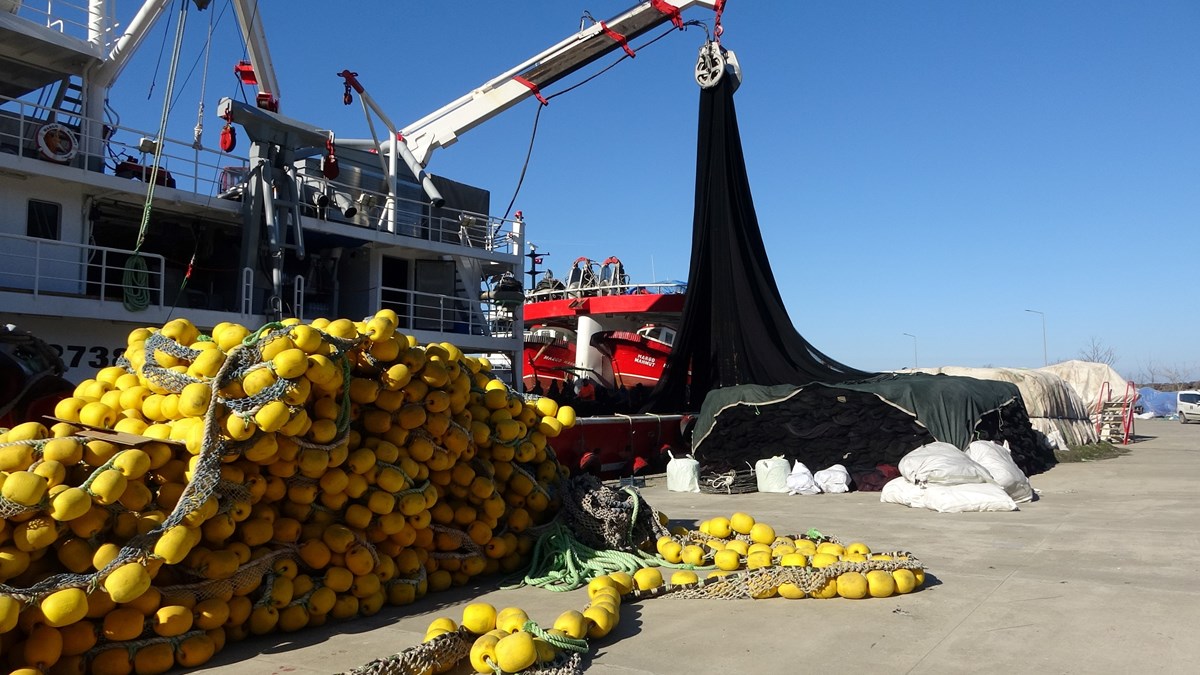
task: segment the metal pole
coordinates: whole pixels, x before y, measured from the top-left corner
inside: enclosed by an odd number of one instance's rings
[[[1026,312],[1037,314],[1041,316],[1043,339],[1043,356],[1044,366],[1048,366],[1048,357],[1046,333],[1046,326],[1045,313],[1041,311],[1029,309],[1025,309]]]
[[[914,364],[913,366],[914,370],[918,368],[917,349],[917,336],[909,333],[903,333],[903,335],[913,338],[913,352]]]

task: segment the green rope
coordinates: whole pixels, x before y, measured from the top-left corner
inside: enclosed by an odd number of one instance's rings
[[[123,304],[126,310],[136,312],[145,310],[150,305],[149,278],[149,269],[140,252],[136,252],[128,259],[122,273],[123,297]]]
[[[629,527],[627,535],[631,543],[635,527],[638,521],[640,498],[639,493],[631,486],[626,486],[621,490],[631,497],[633,506],[632,511],[632,515],[629,522]]]
[[[526,575],[518,585],[536,586],[547,590],[563,592],[574,590],[587,584],[593,578],[617,571],[632,573],[658,558],[642,552],[634,553],[594,549],[578,541],[562,523],[556,522],[536,541],[531,557],[531,562]]]
[[[150,300],[148,268],[140,252],[148,229],[153,201],[154,191],[160,168],[163,146],[166,139],[166,130],[182,44],[187,15],[187,2],[181,4],[180,20],[177,26],[172,57],[170,65],[167,86],[160,118],[160,123],[152,163],[147,181],[147,192],[137,239],[133,255],[127,260],[123,274],[123,305],[129,311],[143,311],[149,306]]]
[[[523,625],[522,630],[527,632],[561,650],[579,653],[587,653],[588,649],[588,644],[586,639],[577,639],[562,635],[558,635],[546,632],[536,622],[529,620]]]
[[[280,322],[270,322],[265,324],[255,331],[246,336],[241,342],[247,346],[255,346],[261,339],[263,334],[269,332],[285,328],[284,324]]]

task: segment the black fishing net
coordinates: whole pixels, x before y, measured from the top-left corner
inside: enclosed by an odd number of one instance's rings
[[[839,363],[820,352],[793,327],[772,274],[752,200],[734,107],[732,78],[726,76],[713,88],[700,90],[696,192],[688,289],[680,329],[664,374],[645,409],[651,411],[699,410],[708,391],[740,384],[805,384],[813,382],[833,383],[864,379],[873,375]]]

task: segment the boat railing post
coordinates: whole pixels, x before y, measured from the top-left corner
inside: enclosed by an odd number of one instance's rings
[[[18,148],[18,156],[24,157],[24,151],[25,139],[27,138],[26,131],[26,112],[27,104],[22,101],[19,102],[19,110],[18,135],[16,140],[16,144]]]
[[[398,152],[399,138],[394,134],[390,144],[388,160],[388,184],[389,194],[387,231],[392,234],[396,234],[399,215],[398,191],[397,180]]]
[[[160,308],[165,305],[165,268],[166,266],[165,257],[159,257],[158,286],[158,295]]]
[[[40,286],[40,282],[41,240],[35,240],[34,244],[35,248],[34,253],[33,295],[36,300],[38,298]]]
[[[100,284],[100,300],[103,301],[107,299],[107,280],[108,274],[107,253],[107,249],[102,248],[100,251],[100,268],[99,272]],[[84,281],[86,289],[86,274],[87,270],[85,264],[85,277]],[[125,284],[122,281],[122,286]]]
[[[253,304],[253,270],[249,267],[244,267],[242,271],[241,314],[248,315],[252,314]]]
[[[294,280],[293,302],[293,306],[296,314],[296,318],[303,321],[304,313],[303,309],[305,284],[305,278],[301,275],[297,275]]]
[[[518,211],[516,216],[512,222],[512,235],[510,238],[510,253],[516,255],[521,255],[522,245],[524,238],[523,225],[524,225],[522,213]]]

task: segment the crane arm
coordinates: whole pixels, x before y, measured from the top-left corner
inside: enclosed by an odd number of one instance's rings
[[[622,49],[632,55],[632,51],[627,42],[669,21],[680,27],[679,13],[694,6],[702,6],[719,12],[725,0],[679,0],[673,5],[657,0],[642,3],[607,21],[597,22],[487,82],[460,98],[401,129],[403,136],[413,155],[422,166],[426,165],[435,149],[453,144],[459,136],[530,97],[536,96],[541,99],[541,90],[562,78],[575,72],[607,54]]]
[[[277,111],[280,95],[279,84],[273,65],[259,10],[259,3],[255,1],[251,7],[246,0],[232,0],[240,31],[246,44],[248,56],[257,82],[260,102],[260,106]],[[262,102],[268,103],[265,107]]]

